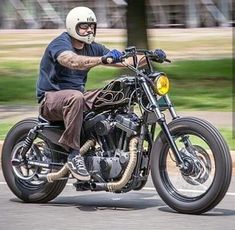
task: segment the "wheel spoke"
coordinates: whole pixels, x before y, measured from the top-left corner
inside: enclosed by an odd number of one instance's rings
[[[208,190],[214,179],[215,167],[214,159],[211,153],[210,156],[205,149],[210,149],[206,142],[198,136],[186,134],[183,138],[180,136],[177,138],[175,138],[176,143],[179,150],[182,158],[187,166],[187,170],[180,170],[175,164],[175,159],[173,153],[169,148],[166,160],[166,165],[165,174],[164,178],[166,178],[169,189],[171,189],[177,193],[181,196],[185,196],[189,197],[194,198],[204,193]],[[190,191],[194,191],[191,194]],[[184,139],[184,141],[181,140]]]
[[[44,171],[46,174],[49,171],[44,169],[39,166],[28,166],[26,161],[26,165],[23,161],[20,165],[16,166],[13,165],[13,171],[15,175],[24,185],[25,186],[37,185],[46,183],[42,181],[38,181],[37,176],[36,176],[39,172]],[[50,157],[51,157],[49,152],[48,152],[46,157],[43,153],[45,151],[44,148],[46,145],[41,139],[37,140],[36,138],[35,142],[27,153],[26,156],[26,160],[36,161],[40,161],[40,162],[46,159],[47,161],[51,160]],[[12,159],[22,161],[21,150],[24,142],[22,141],[17,144],[13,150],[12,157]]]
[[[20,169],[22,173],[23,176],[27,177],[28,175],[28,168],[27,170],[25,166],[21,166]]]

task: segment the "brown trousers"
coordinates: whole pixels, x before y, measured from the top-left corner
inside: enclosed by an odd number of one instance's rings
[[[84,93],[76,90],[60,90],[62,91],[46,92],[45,97],[42,102],[39,108],[39,113],[45,118],[50,121],[64,121],[65,126],[65,130],[60,138],[59,143],[63,145],[67,151],[69,148],[80,150],[80,135],[83,119],[83,112],[91,108],[92,104],[94,100],[99,94],[99,90],[92,91],[88,91]]]

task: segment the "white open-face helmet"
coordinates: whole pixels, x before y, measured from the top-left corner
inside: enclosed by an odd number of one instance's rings
[[[66,18],[66,28],[68,33],[74,38],[82,42],[89,44],[91,44],[94,40],[96,33],[96,28],[97,20],[95,15],[93,11],[87,7],[75,7],[69,12]],[[94,33],[92,32],[90,32],[84,35],[79,34],[79,25],[85,23],[92,24],[94,27]]]

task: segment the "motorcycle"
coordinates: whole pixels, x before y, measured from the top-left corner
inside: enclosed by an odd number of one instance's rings
[[[89,181],[76,181],[74,185],[77,191],[104,191],[116,193],[124,193],[134,190],[141,190],[145,185],[150,174],[157,192],[164,202],[173,209],[181,213],[190,214],[200,214],[208,211],[215,207],[224,197],[229,187],[232,171],[232,163],[229,149],[224,139],[217,129],[207,121],[193,117],[179,117],[176,112],[168,94],[169,90],[169,79],[165,73],[154,70],[153,62],[160,62],[156,52],[129,46],[122,55],[123,64],[136,74],[130,75],[123,75],[112,81],[101,90],[92,107],[89,111],[84,112],[84,116],[81,139],[81,153],[84,157],[86,166],[91,176]],[[58,142],[64,128],[63,122],[51,122],[39,115],[39,117],[24,119],[13,126],[7,134],[2,151],[2,168],[5,179],[12,192],[23,201],[38,203],[47,202],[57,197],[63,190],[68,180],[73,178],[68,169],[67,160],[68,153]],[[137,58],[139,54],[145,58],[147,67],[142,69]],[[171,121],[167,122],[165,116],[166,112],[170,113]],[[126,63],[124,59],[132,57],[132,65]],[[156,124],[160,127],[160,133],[156,133]],[[170,62],[166,57],[163,61]]]

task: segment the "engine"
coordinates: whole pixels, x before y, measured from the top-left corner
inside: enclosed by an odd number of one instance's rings
[[[95,149],[88,152],[85,156],[86,167],[91,174],[96,174],[103,179],[107,181],[121,177],[123,172],[125,169],[129,160],[129,155],[128,142],[132,136],[137,134],[140,126],[140,122],[138,117],[135,113],[129,114],[119,114],[106,113],[104,114],[99,114],[95,116],[91,117],[84,122],[84,127],[85,133],[88,133],[96,138],[98,145]]]

